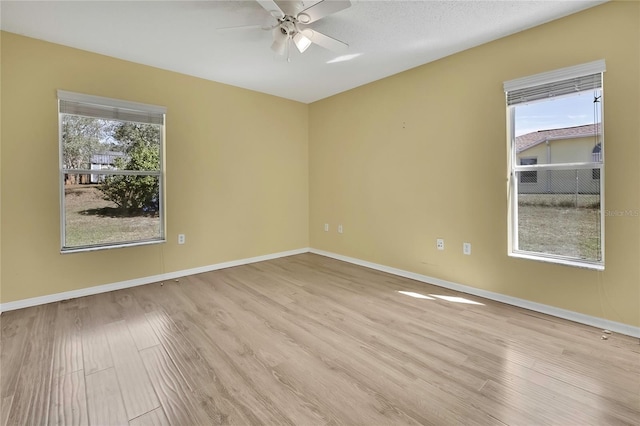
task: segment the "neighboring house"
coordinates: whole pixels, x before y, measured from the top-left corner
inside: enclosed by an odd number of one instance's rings
[[[567,163],[601,162],[601,124],[597,123],[588,125],[538,131],[516,137],[517,162],[521,165]],[[600,169],[583,169],[581,170],[530,171],[521,172],[518,188],[518,193],[553,193],[557,194],[580,193],[586,194],[599,192]]]
[[[109,170],[115,168],[114,164],[116,159],[124,157],[124,153],[120,152],[115,152],[111,151],[101,154],[96,154],[92,155],[91,160],[91,164],[90,166],[91,170]],[[104,175],[100,174],[90,174],[90,183],[98,183],[104,181]]]

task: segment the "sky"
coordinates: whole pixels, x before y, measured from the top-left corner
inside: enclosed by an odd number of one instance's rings
[[[582,92],[582,93],[566,97],[562,97],[520,105],[516,107],[515,118],[515,135],[518,136],[535,131],[591,124],[595,122],[600,122],[601,114],[601,103],[598,104],[596,120],[594,122],[594,92]]]

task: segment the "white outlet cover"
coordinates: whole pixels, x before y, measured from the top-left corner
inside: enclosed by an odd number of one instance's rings
[[[463,243],[463,254],[467,255],[471,255],[471,243]]]
[[[444,250],[444,240],[442,239],[437,239],[436,242],[436,246],[438,250]]]

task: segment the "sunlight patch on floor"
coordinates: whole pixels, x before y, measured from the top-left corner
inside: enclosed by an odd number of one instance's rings
[[[399,293],[412,297],[422,299],[435,300],[434,298],[429,296],[423,295],[419,293],[412,292],[406,291],[398,291]]]
[[[484,306],[484,303],[477,302],[472,300],[457,296],[453,296],[439,295],[434,294],[426,295],[414,292],[408,291],[398,291],[398,293],[408,296],[420,299],[434,300],[438,299],[448,301],[448,302],[459,303],[476,305],[480,305]]]
[[[461,297],[453,296],[437,295],[431,294],[430,296],[451,302],[458,303],[468,304],[479,305],[485,305],[482,303],[478,302]]]

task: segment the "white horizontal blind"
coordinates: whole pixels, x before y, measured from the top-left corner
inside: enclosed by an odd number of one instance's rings
[[[60,114],[70,114],[109,120],[114,120],[152,124],[163,125],[166,108],[158,106],[88,95],[58,90],[59,110]]]
[[[507,105],[514,105],[548,98],[577,93],[582,91],[598,89],[602,87],[602,81],[601,74],[590,75],[546,84],[507,92]]]
[[[543,73],[508,81],[504,83],[504,89],[507,95],[507,105],[512,105],[576,93],[588,90],[598,89],[602,87],[602,74],[606,69],[605,60],[600,60],[584,64]]]

